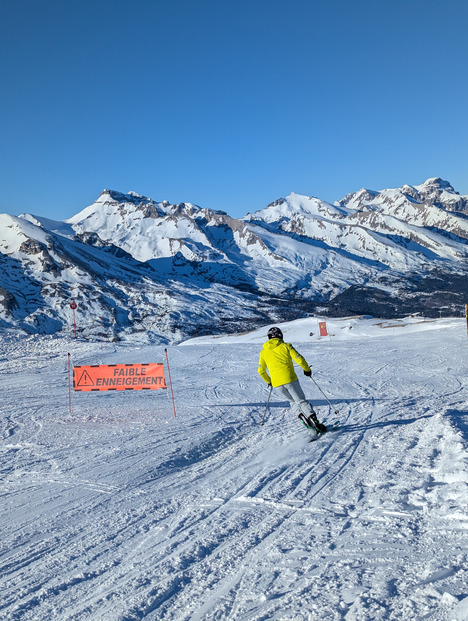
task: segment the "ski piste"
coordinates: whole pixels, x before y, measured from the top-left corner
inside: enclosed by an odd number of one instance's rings
[[[0,366],[3,417],[1,530],[3,551],[0,618],[20,621],[73,618],[77,621],[144,618],[177,621],[191,619],[308,619],[394,621],[468,619],[468,571],[466,485],[468,479],[467,374],[459,372],[467,354],[466,318],[413,324],[400,328],[378,328],[383,335],[376,340],[365,326],[360,337],[341,329],[342,341],[310,343],[308,324],[296,339],[308,357],[318,362],[326,394],[333,386],[332,412],[318,396],[315,407],[319,421],[341,421],[341,429],[309,443],[309,433],[287,405],[273,393],[265,427],[259,428],[268,393],[255,375],[258,347],[247,334],[224,346],[213,338],[192,346],[168,348],[177,409],[176,419],[168,391],[87,392],[74,394],[72,417],[67,411],[65,372],[68,351],[76,364],[142,362],[164,357],[164,345],[143,345],[140,340],[100,344],[68,337],[3,335]]]

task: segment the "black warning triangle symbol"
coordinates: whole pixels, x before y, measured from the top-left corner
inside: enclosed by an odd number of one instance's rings
[[[96,385],[94,383],[94,382],[89,374],[86,370],[84,370],[79,379],[77,385],[78,387],[83,386],[87,387]]]

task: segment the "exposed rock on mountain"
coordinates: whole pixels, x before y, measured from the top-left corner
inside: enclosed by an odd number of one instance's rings
[[[73,299],[78,302],[79,329],[82,334],[118,338],[127,331],[140,331],[151,338],[173,341],[202,332],[239,330],[247,326],[297,317],[316,311],[338,315],[360,313],[391,317],[416,312],[431,314],[459,313],[467,298],[468,216],[468,197],[459,195],[448,182],[433,177],[421,185],[377,192],[364,189],[348,195],[333,205],[319,199],[293,194],[243,218],[235,220],[224,212],[204,209],[190,203],[157,202],[134,192],[126,194],[104,189],[97,201],[64,223],[26,214],[18,218],[0,214],[0,325],[31,331],[48,332],[70,329],[72,318],[69,303]]]

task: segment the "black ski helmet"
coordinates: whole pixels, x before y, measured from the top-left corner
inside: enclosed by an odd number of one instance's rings
[[[267,334],[268,338],[271,339],[276,338],[283,339],[283,334],[281,330],[277,327],[274,327],[270,328]]]

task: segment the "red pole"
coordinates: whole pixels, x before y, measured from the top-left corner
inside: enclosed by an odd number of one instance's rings
[[[76,340],[76,327],[75,314],[75,310],[77,307],[77,305],[75,301],[72,301],[71,305],[70,303],[70,307],[73,311],[74,329],[74,336]]]
[[[68,373],[69,393],[69,413],[71,413],[71,385],[70,360],[70,353],[68,353]]]
[[[174,412],[174,416],[176,417],[176,413],[174,397],[172,385],[170,370],[168,356],[167,349],[165,349],[166,358],[167,362],[167,366],[169,379],[171,393],[173,405]]]

